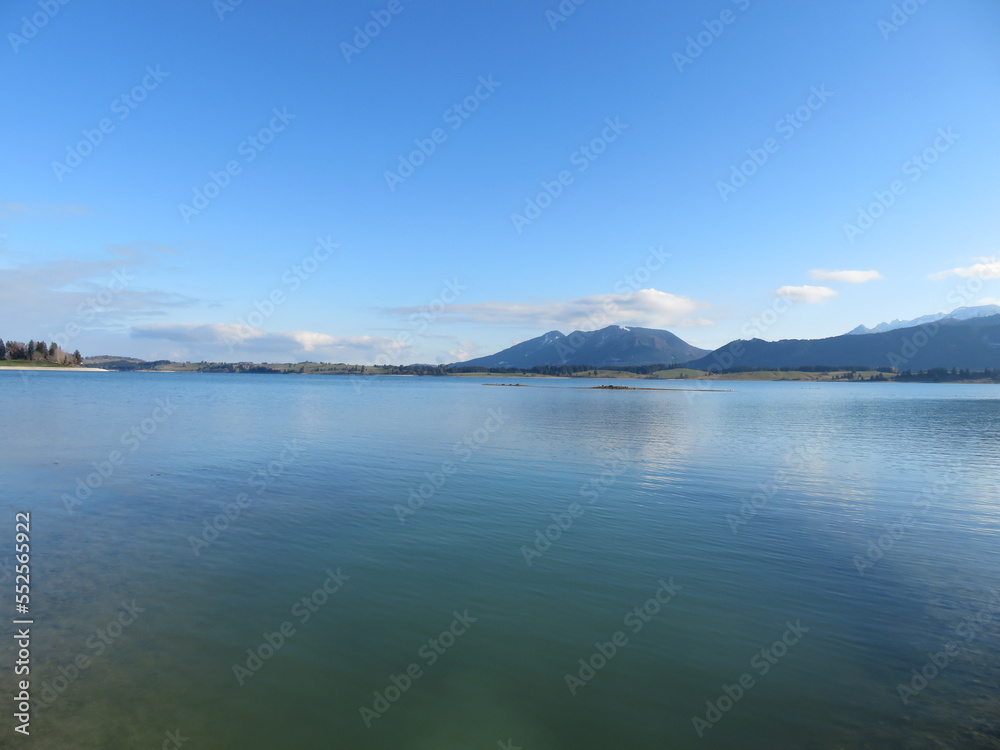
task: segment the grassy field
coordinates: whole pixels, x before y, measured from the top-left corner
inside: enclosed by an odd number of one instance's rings
[[[619,370],[607,369],[598,369],[596,370],[589,370],[573,374],[571,377],[582,379],[602,379],[625,378],[644,378],[634,373]]]
[[[875,371],[859,371],[854,373],[851,378],[849,371],[817,372],[791,371],[761,371],[757,372],[736,373],[715,375],[707,375],[702,379],[711,380],[757,381],[807,381],[818,382],[864,380],[871,378],[877,378],[880,374],[889,379],[893,377],[892,373],[886,374]],[[850,375],[845,380],[844,375]]]
[[[707,375],[707,373],[699,370],[677,368],[670,370],[663,370],[647,375],[640,375],[627,371],[608,369],[588,370],[568,375],[547,375],[532,373],[506,374],[500,373],[492,373],[481,371],[465,373],[453,373],[452,376],[512,378],[561,378],[584,379],[660,379],[697,378]]]
[[[51,368],[71,368],[71,365],[61,365],[49,362],[45,362],[22,360],[0,360],[0,367],[37,367],[42,368],[46,367]]]
[[[650,379],[678,379],[701,378],[705,377],[708,373],[704,371],[687,368],[674,368],[670,369],[657,371],[647,376]]]
[[[707,371],[685,368],[673,368],[657,371],[644,376],[625,371],[607,369],[589,370],[566,376],[575,379],[627,379],[660,380],[763,381],[794,381],[817,382],[867,380],[880,374],[876,371],[857,371],[852,378],[843,378],[849,371],[817,372],[793,371],[782,371],[778,370],[727,374],[712,374]],[[518,378],[531,377],[555,377],[533,374],[521,374],[515,375],[480,372],[455,374],[476,377]],[[884,374],[887,379],[891,379],[893,374]]]
[[[584,370],[570,375],[547,375],[535,373],[493,373],[484,371],[449,373],[448,377],[475,377],[505,379],[526,379],[564,377],[583,380],[592,379],[694,380],[743,381],[855,382],[872,378],[878,379],[881,374],[875,371],[859,371],[852,374],[848,371],[816,372],[778,370],[722,374],[713,374],[707,371],[685,368],[670,368],[643,375],[615,369]],[[425,372],[393,372],[394,368],[309,362],[291,363],[268,363],[162,362],[138,371],[143,372],[270,372],[286,374],[325,374],[355,376],[363,375],[400,376],[413,376],[418,374],[435,375],[434,366],[428,366]],[[87,359],[87,364],[112,367],[129,364],[126,360],[107,357]],[[51,363],[18,361],[0,361],[0,366],[24,366],[57,367]],[[886,379],[894,379],[894,374],[883,374]]]

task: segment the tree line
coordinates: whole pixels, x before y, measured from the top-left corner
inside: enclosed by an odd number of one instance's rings
[[[987,368],[982,371],[975,371],[967,369],[937,367],[915,372],[908,370],[902,372],[894,379],[898,382],[946,382],[984,380],[995,382],[1000,382],[1000,370],[993,368]]]
[[[0,338],[0,360],[7,361],[34,361],[62,365],[82,365],[82,357],[78,349],[69,354],[63,350],[54,342],[48,344],[43,340],[31,340],[27,343],[11,340],[5,341]]]

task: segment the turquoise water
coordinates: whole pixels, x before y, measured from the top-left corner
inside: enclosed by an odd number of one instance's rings
[[[714,383],[731,391],[598,391],[571,380],[531,381],[533,388],[485,387],[475,379],[236,375],[0,372],[4,427],[0,452],[4,479],[1,565],[12,562],[15,511],[32,513],[32,742],[37,748],[157,748],[179,732],[185,748],[498,748],[531,750],[609,748],[998,748],[1000,739],[1000,387],[981,385]],[[10,639],[0,655],[0,684],[12,690],[15,650]],[[0,569],[5,623],[13,618],[13,578]],[[9,715],[0,724],[2,746],[17,742]]]

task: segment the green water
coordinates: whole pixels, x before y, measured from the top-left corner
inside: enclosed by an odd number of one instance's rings
[[[3,372],[3,496],[0,606],[12,630],[14,513],[32,514],[32,746],[47,748],[159,748],[179,734],[184,748],[499,748],[531,750],[609,748],[1000,748],[1000,388],[992,386],[853,384],[731,383],[732,392],[592,391],[576,380],[533,381],[539,388],[492,388],[470,379]],[[13,693],[16,650],[10,638],[0,657],[0,686]],[[26,745],[10,715],[0,721],[0,743]],[[911,669],[934,675],[922,685]]]

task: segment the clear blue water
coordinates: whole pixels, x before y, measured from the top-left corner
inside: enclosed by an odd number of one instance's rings
[[[609,748],[998,748],[1000,732],[1000,387],[984,385],[714,383],[731,391],[591,391],[592,381],[536,380],[524,388],[487,387],[475,379],[236,375],[0,372],[3,547],[0,564],[11,563],[15,511],[32,512],[33,742],[38,748],[159,748],[178,729],[186,748],[476,748],[519,747],[529,750]],[[0,656],[0,684],[13,688],[14,648],[9,639]],[[1,569],[0,607],[13,619],[13,579]],[[16,742],[10,716],[0,722],[0,744]]]

